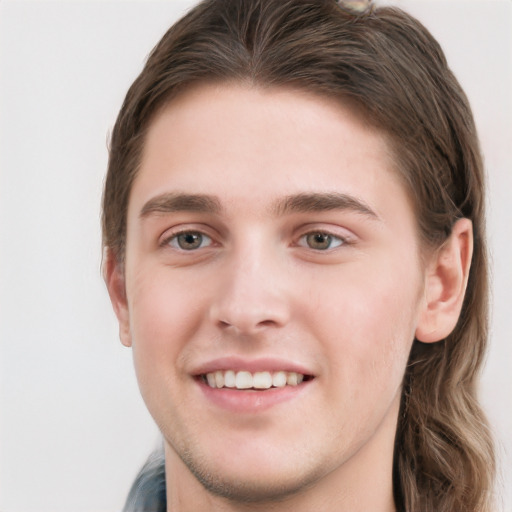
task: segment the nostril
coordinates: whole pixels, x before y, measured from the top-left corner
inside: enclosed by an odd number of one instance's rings
[[[262,326],[263,327],[276,325],[276,322],[272,320],[265,320],[258,323],[258,326]]]
[[[250,319],[240,319],[237,321],[230,322],[225,320],[220,320],[220,318],[217,322],[218,327],[223,330],[231,330],[240,334],[254,334],[260,330],[265,328],[278,326],[277,322],[271,319],[264,320],[257,322],[251,322]]]

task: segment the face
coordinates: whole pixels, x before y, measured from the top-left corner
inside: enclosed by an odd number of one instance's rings
[[[271,498],[286,494],[369,464],[389,464],[396,427],[402,378],[421,309],[424,279],[420,262],[416,224],[411,203],[396,174],[385,139],[378,132],[364,125],[350,109],[330,99],[288,89],[262,89],[233,85],[201,86],[175,99],[155,118],[148,133],[140,169],[129,199],[125,269],[126,313],[121,327],[123,343],[133,345],[135,366],[143,398],[165,437],[168,459],[179,461],[212,492],[246,499]]]

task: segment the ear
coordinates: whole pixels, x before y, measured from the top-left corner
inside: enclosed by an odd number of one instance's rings
[[[456,325],[461,311],[467,285],[473,250],[473,239],[472,224],[469,219],[464,218],[456,221],[450,236],[440,249],[433,254],[432,259],[427,267],[424,300],[415,335],[418,340],[427,343],[437,342],[445,338],[452,332]]]
[[[122,344],[128,347],[132,345],[129,317],[129,312],[126,293],[124,273],[124,269],[122,263],[120,263],[112,250],[108,249],[106,254],[103,272],[104,278],[113,308],[119,323],[119,335]]]

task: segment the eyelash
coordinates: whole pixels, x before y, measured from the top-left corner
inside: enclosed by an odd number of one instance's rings
[[[214,243],[211,237],[199,230],[190,229],[184,230],[174,233],[163,240],[160,245],[163,247],[170,247],[177,251],[184,252],[192,252],[209,247]],[[340,247],[344,245],[349,245],[352,243],[349,238],[337,235],[325,230],[318,229],[309,231],[301,235],[296,242],[296,246],[303,247],[318,252],[326,252]],[[199,244],[197,247],[185,248],[180,245],[179,237],[183,236],[196,237],[199,239]],[[311,240],[307,241],[309,237],[317,237],[316,243],[322,243],[322,237],[326,240],[327,246],[323,248],[310,247]],[[189,241],[193,245],[193,239]],[[204,241],[207,245],[203,246]]]

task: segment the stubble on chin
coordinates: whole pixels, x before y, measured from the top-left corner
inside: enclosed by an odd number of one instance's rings
[[[322,475],[310,474],[300,476],[296,473],[289,479],[284,478],[280,481],[265,477],[265,468],[261,468],[262,477],[258,479],[244,480],[236,477],[226,476],[208,468],[208,463],[201,457],[189,450],[184,450],[178,455],[184,464],[205,490],[214,496],[223,498],[233,503],[248,504],[260,504],[281,502],[304,492],[320,479]]]

